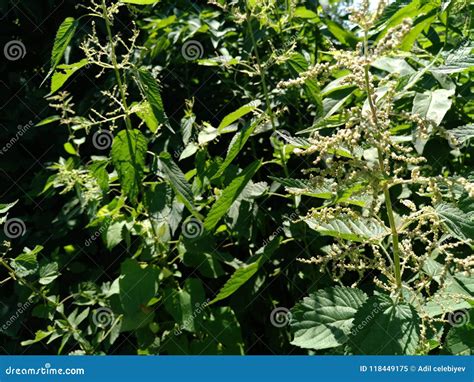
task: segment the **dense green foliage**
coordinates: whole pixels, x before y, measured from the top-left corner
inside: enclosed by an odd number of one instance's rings
[[[472,354],[474,287],[473,263],[474,215],[474,104],[473,5],[470,1],[398,0],[374,12],[372,20],[365,12],[347,11],[346,2],[276,1],[101,0],[74,2],[30,0],[17,5],[0,2],[5,19],[2,69],[2,165],[0,279],[0,350],[12,354]],[[5,47],[14,41],[20,54]]]

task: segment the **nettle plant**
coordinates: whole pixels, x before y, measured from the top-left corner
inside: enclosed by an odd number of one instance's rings
[[[349,354],[407,354],[448,351],[458,355],[473,351],[465,339],[472,331],[472,323],[467,323],[472,300],[473,179],[469,141],[473,136],[472,99],[459,97],[472,85],[471,25],[461,17],[451,26],[443,17],[467,8],[466,1],[453,1],[443,5],[436,1],[397,2],[370,15],[367,2],[348,19],[336,0],[323,7],[319,2],[287,1],[210,1],[94,0],[77,8],[85,13],[77,19],[67,18],[58,29],[51,58],[49,100],[56,114],[39,123],[36,128],[67,130],[62,157],[50,166],[40,198],[48,198],[53,206],[51,225],[28,218],[24,228],[14,215],[15,205],[0,205],[0,223],[17,222],[25,237],[15,242],[15,231],[1,253],[0,264],[10,276],[1,283],[12,288],[11,307],[19,301],[28,308],[4,331],[14,352],[20,336],[28,350],[81,354],[128,353],[151,354],[240,354],[254,352]],[[434,138],[451,148],[452,158],[446,166],[427,150]],[[43,244],[15,255],[16,243],[39,243]],[[290,334],[287,308],[315,289],[291,311]],[[20,332],[24,320],[30,331]],[[303,167],[305,176],[294,179]]]
[[[464,42],[455,50],[432,57],[426,52],[407,52],[418,34],[411,18],[410,9],[403,9],[395,13],[384,9],[383,1],[375,12],[369,9],[369,2],[365,1],[360,10],[352,10],[350,22],[356,25],[361,40],[354,49],[321,51],[321,61],[295,79],[280,82],[281,89],[299,86],[314,78],[326,82],[323,114],[310,129],[309,139],[286,140],[295,147],[292,153],[310,158],[315,167],[304,170],[310,179],[287,179],[282,182],[291,195],[304,195],[324,199],[323,205],[311,209],[301,218],[312,230],[335,239],[313,257],[299,260],[317,266],[321,272],[329,272],[339,286],[318,290],[302,300],[291,310],[292,345],[315,350],[337,348],[349,354],[425,354],[446,342],[450,348],[469,332],[460,325],[468,322],[473,299],[474,180],[472,172],[465,177],[448,171],[433,175],[433,166],[422,154],[429,137],[436,135],[448,140],[454,150],[462,149],[462,144],[474,136],[474,124],[457,127],[442,125],[445,115],[455,103],[457,81],[462,81],[462,73],[473,66],[470,42]],[[434,89],[423,89],[422,78],[432,76],[437,82]],[[359,286],[374,292],[369,297]],[[328,78],[327,73],[337,74],[336,79]]]

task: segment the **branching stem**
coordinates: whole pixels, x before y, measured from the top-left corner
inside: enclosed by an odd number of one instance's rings
[[[394,216],[391,198],[388,185],[386,181],[384,181],[383,190],[387,214],[391,231],[393,248],[393,263],[397,289],[398,293],[401,293],[402,288],[401,271],[400,258],[399,237]],[[364,68],[365,82],[368,100],[374,123],[377,128],[378,126],[378,121],[377,110],[372,97],[372,92],[370,84],[369,68],[370,64],[368,60],[368,33],[366,29],[364,36],[364,53],[366,61]],[[389,175],[385,167],[382,150],[378,146],[377,148],[379,166],[384,178],[387,179]]]

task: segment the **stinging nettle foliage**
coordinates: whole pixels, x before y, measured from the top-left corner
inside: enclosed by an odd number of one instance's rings
[[[67,132],[60,157],[52,163],[37,198],[53,199],[55,212],[46,228],[27,218],[25,241],[7,238],[0,259],[13,292],[8,303],[35,306],[4,332],[13,341],[35,351],[77,354],[258,354],[262,352],[316,354],[472,354],[474,287],[474,176],[472,164],[474,130],[472,21],[468,1],[379,1],[376,7],[364,0],[357,8],[346,8],[346,2],[262,1],[220,1],[91,0],[76,7],[81,17],[66,17],[57,30],[45,83],[49,85],[47,99],[54,114],[35,125],[37,129],[57,128]],[[7,223],[19,205],[0,204],[0,223]],[[288,327],[274,322],[276,312],[287,312]],[[27,334],[20,333],[21,320],[34,326]],[[16,244],[29,244],[17,254]]]
[[[414,92],[413,88],[420,77],[405,61],[406,53],[398,49],[409,46],[413,25],[411,18],[403,18],[399,24],[374,37],[372,31],[384,13],[384,1],[374,13],[369,10],[369,1],[363,1],[361,9],[352,10],[350,19],[360,30],[361,40],[353,51],[332,49],[324,53],[327,62],[316,64],[298,78],[279,83],[280,88],[299,86],[312,78],[321,78],[322,73],[344,71],[341,76],[325,85],[331,92],[347,88],[347,94],[357,92],[366,100],[334,116],[332,109],[318,120],[305,144],[294,149],[295,154],[311,157],[313,165],[324,165],[305,171],[310,176],[307,188],[287,187],[292,195],[319,192],[323,189],[336,196],[321,206],[312,209],[302,218],[309,227],[323,235],[335,237],[334,243],[322,249],[318,255],[302,261],[330,271],[336,282],[341,282],[347,272],[357,272],[358,278],[350,288],[370,279],[377,287],[378,293],[368,299],[366,295],[353,296],[354,290],[346,287],[315,292],[295,307],[292,326],[295,334],[294,344],[305,348],[322,349],[347,344],[353,353],[412,354],[430,351],[432,337],[441,342],[440,323],[448,322],[451,312],[470,308],[473,263],[474,215],[471,202],[474,195],[474,182],[462,176],[441,174],[433,177],[428,160],[421,153],[431,133],[446,134],[440,124],[451,105],[455,89],[437,89],[424,93]],[[435,60],[422,70],[442,71],[444,66]],[[401,107],[406,99],[413,99],[413,107],[410,113]],[[411,197],[414,193],[425,198],[416,204]],[[412,73],[403,75],[400,70],[409,67]],[[464,256],[462,247],[470,249],[470,255]],[[464,69],[462,64],[452,71],[459,72]],[[398,197],[392,190],[399,187]],[[387,341],[379,341],[386,333]]]

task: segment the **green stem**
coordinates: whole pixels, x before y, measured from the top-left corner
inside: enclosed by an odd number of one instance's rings
[[[274,132],[276,129],[276,124],[275,126],[274,115],[271,106],[269,95],[264,68],[261,64],[260,56],[259,55],[256,41],[254,36],[250,18],[251,14],[249,8],[247,11],[247,21],[248,31],[251,37],[252,43],[254,50],[257,63],[258,70],[262,81],[262,86],[265,97],[267,112],[270,118],[273,130]]]
[[[402,288],[401,271],[400,259],[399,238],[394,216],[391,198],[388,185],[386,181],[384,181],[383,190],[388,219],[392,235],[393,253],[394,272],[398,294],[401,293]],[[368,51],[368,33],[366,29],[364,36],[364,52],[366,60],[367,61],[364,67],[364,72],[365,82],[368,100],[374,123],[377,128],[379,127],[377,112],[376,107],[373,101],[371,92],[369,72]],[[383,154],[381,148],[377,147],[379,166],[385,180],[388,178],[388,174],[384,164]]]
[[[135,175],[137,184],[141,193],[143,193],[143,188],[141,180],[138,176],[138,169],[135,152],[130,134],[133,129],[130,117],[130,109],[127,101],[126,92],[120,73],[113,37],[110,20],[107,11],[106,1],[102,0],[102,10],[107,32],[108,39],[111,47],[111,59],[115,75],[121,98],[121,100],[124,110],[125,116],[127,143],[132,157],[132,163],[135,170]],[[157,238],[158,234],[150,217],[148,217],[155,238]]]
[[[30,289],[34,293],[42,298],[46,301],[54,306],[56,311],[67,324],[71,332],[77,334],[79,339],[78,343],[82,350],[89,354],[90,354],[90,350],[83,344],[88,342],[82,337],[80,333],[71,323],[66,315],[58,308],[62,305],[49,298],[44,292],[37,288],[22,277],[18,276],[13,268],[10,267],[6,261],[2,258],[0,258],[0,265],[4,267],[8,272],[10,276],[13,280],[17,280],[23,285]]]

